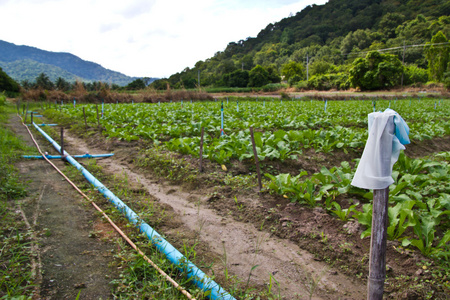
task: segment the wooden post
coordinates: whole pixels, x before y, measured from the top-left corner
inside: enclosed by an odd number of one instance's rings
[[[29,103],[27,103],[25,114],[25,118],[24,121],[26,124],[27,120],[27,117],[28,113]]]
[[[199,171],[201,172],[203,171],[202,164],[203,156],[202,158],[203,153],[203,149],[204,133],[204,127],[202,127],[201,130],[201,135],[200,146],[200,150],[199,157],[200,155]]]
[[[367,300],[382,300],[383,298],[384,285],[386,274],[386,244],[387,240],[388,212],[389,187],[382,189],[373,189],[373,207],[372,218],[371,241],[370,254],[369,271]],[[386,145],[386,149],[382,149],[381,153],[383,157],[381,159],[384,165],[380,166],[381,170],[382,176],[390,176],[391,172],[392,141],[392,137],[395,128],[394,126],[393,117],[390,117],[387,123],[386,128],[390,134],[383,134],[380,139],[382,145]]]
[[[262,185],[260,169],[258,157],[255,143],[254,138],[253,129],[254,128],[250,127],[251,140],[252,142],[253,150],[255,161],[257,174],[258,178],[259,189],[261,192],[262,188]]]
[[[83,111],[85,126],[85,130],[87,130],[87,123],[85,109],[83,106]]]
[[[61,155],[63,161],[64,159],[64,129],[65,128],[61,127],[61,131],[60,135],[61,139]]]
[[[98,129],[100,130],[99,115],[98,104],[96,104],[97,119],[98,125]]]
[[[30,114],[31,118],[31,120],[30,124],[33,125],[33,112],[31,112],[31,116]]]
[[[386,275],[386,247],[388,219],[388,208],[389,188],[384,188],[386,189],[373,190],[373,205],[371,247],[370,252],[369,277],[368,282],[368,295],[367,299],[372,300],[379,300],[383,299],[384,283]]]

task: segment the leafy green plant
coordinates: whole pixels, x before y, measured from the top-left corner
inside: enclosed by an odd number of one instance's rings
[[[347,222],[350,218],[356,211],[357,204],[352,205],[348,208],[346,209],[342,209],[338,202],[334,202],[332,203],[335,208],[335,210],[330,210],[343,221]]]
[[[416,223],[414,213],[412,209],[416,202],[412,200],[408,200],[406,201],[397,203],[394,207],[389,207],[388,210],[389,221],[387,230],[387,234],[388,238],[392,240],[400,238],[406,229],[411,226],[415,226]]]
[[[365,231],[361,233],[361,238],[366,238],[364,237],[370,236],[371,232],[372,224],[372,214],[373,208],[372,204],[368,203],[362,206],[363,210],[362,212],[355,212],[353,216],[357,219],[359,223],[367,227]]]
[[[401,244],[404,246],[412,245],[416,247],[421,251],[423,255],[428,256],[430,255],[433,249],[433,243],[436,230],[435,231],[435,226],[439,224],[439,220],[435,218],[431,215],[425,215],[420,218],[416,215],[416,224],[414,227],[414,232],[418,237],[418,239],[404,239]]]

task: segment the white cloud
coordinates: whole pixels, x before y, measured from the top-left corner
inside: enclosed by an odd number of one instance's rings
[[[134,0],[130,1],[86,0],[22,0],[10,1],[0,0],[0,10],[2,11],[1,26],[8,29],[0,32],[0,39],[17,44],[26,45],[57,52],[61,51],[73,53],[83,59],[98,63],[107,68],[132,76],[164,77],[181,71],[186,67],[193,67],[197,61],[209,58],[217,51],[223,51],[228,43],[255,36],[270,23],[276,22],[303,9],[307,5],[314,3],[323,4],[327,0],[245,0],[195,0],[191,1],[175,0]]]

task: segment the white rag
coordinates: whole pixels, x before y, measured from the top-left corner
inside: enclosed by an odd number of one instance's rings
[[[394,164],[398,159],[401,150],[405,149],[404,145],[409,144],[409,128],[404,120],[398,113],[391,109],[387,109],[383,112],[376,112],[368,114],[369,132],[369,136],[363,153],[351,184],[354,186],[366,189],[382,189],[386,188],[394,182],[392,178],[392,168]]]

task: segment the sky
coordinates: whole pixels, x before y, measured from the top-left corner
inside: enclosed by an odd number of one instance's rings
[[[0,39],[18,45],[26,45],[53,52],[68,52],[88,61],[97,63],[108,69],[122,73],[129,76],[163,78],[182,71],[187,67],[193,68],[196,62],[213,57],[216,52],[224,50],[229,43],[254,37],[269,24],[277,22],[284,18],[294,15],[308,5],[315,4],[322,5],[328,0],[136,0],[0,0]]]

